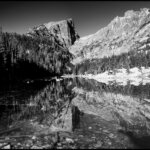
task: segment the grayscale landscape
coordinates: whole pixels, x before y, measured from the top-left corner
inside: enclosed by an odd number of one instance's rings
[[[150,148],[150,2],[130,2],[124,1],[106,2],[100,1],[62,2],[24,2],[12,2],[0,2],[0,104],[0,149],[107,149],[135,149]]]

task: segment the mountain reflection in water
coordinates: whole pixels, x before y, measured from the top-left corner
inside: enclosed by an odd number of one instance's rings
[[[115,83],[107,85],[103,83],[100,83],[94,80],[88,80],[80,78],[68,78],[59,80],[35,81],[28,84],[24,83],[7,87],[0,87],[0,136],[7,136],[37,134],[35,135],[44,134],[48,134],[54,132],[70,132],[73,140],[78,148],[150,148],[149,140],[150,136],[150,84],[135,86],[130,84],[130,82],[125,86],[115,84]],[[2,132],[11,128],[15,128],[17,125],[22,127],[14,132]]]

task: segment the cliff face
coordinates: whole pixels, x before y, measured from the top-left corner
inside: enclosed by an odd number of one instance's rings
[[[112,20],[109,25],[105,27],[98,31],[94,34],[84,37],[81,38],[77,41],[76,41],[74,45],[70,47],[70,52],[75,55],[75,59],[73,61],[74,65],[75,64],[79,63],[86,59],[99,58],[107,57],[111,57],[113,55],[118,55],[131,51],[140,51],[144,49],[148,49],[150,45],[150,29],[149,31],[150,25],[150,13],[149,9],[145,8],[138,11],[126,11],[123,17],[117,17]]]
[[[79,36],[75,30],[75,27],[72,19],[67,19],[69,20],[64,20],[56,22],[51,22],[40,25],[35,27],[28,32],[28,35],[32,35],[45,36],[53,36],[59,41],[60,45],[61,45],[66,48],[70,47],[79,37]]]
[[[41,78],[42,77],[52,75],[52,76],[61,75],[65,73],[70,73],[72,65],[70,63],[72,56],[68,50],[68,49],[79,37],[75,30],[75,28],[72,19],[67,19],[69,20],[65,20],[57,22],[51,22],[35,27],[29,31],[26,35],[21,35],[13,33],[0,33],[0,59],[1,79],[6,81],[9,75],[9,80],[14,80],[14,78],[21,78],[37,77],[39,74]],[[30,77],[29,75],[28,71],[30,72]]]

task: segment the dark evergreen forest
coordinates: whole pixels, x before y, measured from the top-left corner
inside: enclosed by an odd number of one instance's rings
[[[48,35],[43,36],[37,35],[32,36],[26,35],[21,35],[14,33],[2,33],[1,31],[0,36],[0,80],[3,81],[13,81],[25,79],[30,79],[41,78],[46,77],[59,76],[65,73],[70,73],[69,63],[73,56],[69,53],[68,49],[59,44],[56,38],[52,36],[46,36]]]
[[[116,56],[118,55],[114,55],[111,57],[105,57],[101,59],[94,59],[90,60],[88,59],[79,64],[75,66],[74,73],[75,74],[86,74],[84,73],[91,74],[96,74],[101,73],[106,71],[110,71],[110,73],[115,73],[116,69],[118,69],[125,68],[129,74],[129,69],[135,67],[139,67],[137,68],[141,69],[141,67],[150,67],[150,51],[146,50],[148,49],[143,49],[145,50],[139,51],[140,50],[131,51],[127,53],[123,53],[123,54]]]

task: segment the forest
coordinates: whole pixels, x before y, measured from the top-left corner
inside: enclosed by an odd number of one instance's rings
[[[63,48],[63,47],[55,37],[51,35],[47,36],[36,35],[28,36],[30,35],[22,35],[15,33],[9,33],[5,32],[5,33],[1,31],[0,34],[0,80],[3,81],[10,81],[10,82],[18,80],[26,79],[41,78],[46,77],[59,76],[65,73],[69,73],[70,71],[69,64],[72,57],[67,48]]]
[[[123,53],[120,55],[114,55],[111,57],[105,57],[101,59],[92,59],[90,60],[88,59],[79,64],[76,65],[74,69],[74,74],[96,74],[101,73],[107,71],[113,71],[113,73],[115,73],[117,69],[125,68],[129,74],[129,69],[134,67],[138,67],[140,71],[141,67],[150,67],[150,51],[147,51],[147,49],[143,50],[137,50],[131,51],[127,53]]]
[[[137,67],[141,70],[141,67],[150,67],[150,51],[146,48],[142,50],[138,49],[138,50],[129,51],[128,53],[124,53],[120,55],[114,55],[111,57],[105,57],[101,59],[89,59],[85,60],[81,63],[74,66],[70,63],[73,58],[73,56],[69,51],[57,38],[50,34],[46,34],[42,32],[38,32],[35,34],[30,35],[26,34],[27,35],[22,35],[15,33],[9,33],[0,31],[0,81],[6,81],[10,82],[18,80],[30,79],[51,77],[56,76],[60,76],[64,74],[96,74],[108,71],[115,73],[118,69],[125,68],[129,74],[130,68]]]

